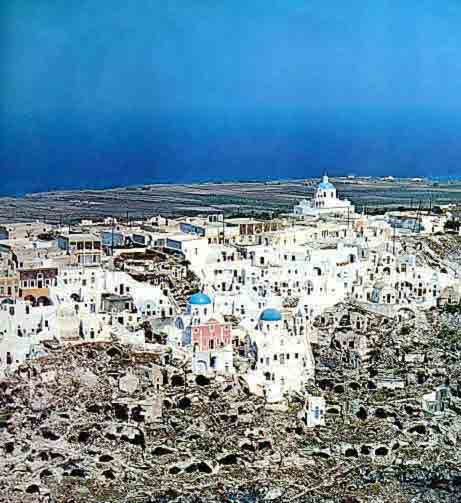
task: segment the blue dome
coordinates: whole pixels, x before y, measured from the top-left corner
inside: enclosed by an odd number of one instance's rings
[[[335,189],[334,185],[330,183],[327,175],[326,174],[322,177],[322,181],[320,183],[319,182],[318,189],[325,190],[335,190]]]
[[[48,357],[48,353],[44,352],[46,351],[39,350],[38,351],[34,351],[31,356],[34,358],[43,358]]]
[[[261,313],[260,320],[265,321],[280,321],[282,318],[281,314],[277,309],[269,308],[267,309],[266,309]]]
[[[211,300],[210,297],[205,294],[201,292],[200,292],[193,295],[189,298],[189,304],[194,305],[206,305],[211,304]]]
[[[335,189],[334,185],[329,182],[321,182],[318,186],[319,189],[326,190],[333,190]]]

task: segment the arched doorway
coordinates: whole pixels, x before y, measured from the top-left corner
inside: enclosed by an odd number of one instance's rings
[[[210,358],[210,368],[214,370],[216,370],[218,365],[218,358],[215,356],[214,356]]]
[[[32,295],[28,295],[24,297],[24,301],[29,303],[33,306],[36,306],[36,300],[34,296]]]
[[[42,296],[37,299],[37,305],[40,306],[47,306],[51,305],[51,302],[49,298],[45,296]]]
[[[81,302],[81,298],[80,297],[77,293],[74,293],[70,295],[70,298],[75,302]]]

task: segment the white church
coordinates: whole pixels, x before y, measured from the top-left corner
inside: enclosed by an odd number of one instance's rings
[[[294,207],[294,216],[309,216],[316,217],[328,214],[336,214],[345,215],[354,213],[354,207],[350,201],[346,199],[338,199],[337,194],[336,187],[330,182],[327,175],[325,174],[322,179],[321,183],[317,187],[313,199],[309,200],[305,199],[300,201],[299,204]]]
[[[267,308],[261,314],[255,329],[249,332],[247,339],[250,348],[250,352],[254,358],[254,367],[248,371],[247,380],[250,392],[260,396],[265,396],[268,402],[280,402],[286,394],[290,394],[294,392],[302,393],[305,385],[314,375],[315,362],[305,326],[302,319],[292,318],[290,322],[284,319],[279,309]]]

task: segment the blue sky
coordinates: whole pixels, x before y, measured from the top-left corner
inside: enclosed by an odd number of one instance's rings
[[[60,187],[104,186],[147,182],[318,175],[326,168],[335,173],[394,174],[458,174],[461,152],[458,140],[461,120],[461,1],[336,1],[268,0],[239,1],[120,0],[78,1],[10,0],[1,7],[2,38],[0,60],[1,82],[0,102],[1,194]]]

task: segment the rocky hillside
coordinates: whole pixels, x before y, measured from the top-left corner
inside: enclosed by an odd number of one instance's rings
[[[49,356],[23,366],[20,371],[0,382],[0,501],[17,502],[89,503],[206,502],[411,502],[458,502],[461,492],[461,369],[461,342],[451,316],[432,312],[401,323],[386,318],[369,319],[369,350],[366,358],[352,358],[353,349],[340,343],[353,331],[344,315],[340,325],[319,326],[319,343],[315,347],[318,373],[308,392],[325,396],[327,401],[326,426],[308,430],[298,416],[304,402],[295,398],[285,406],[275,406],[248,394],[243,376],[233,378],[193,376],[182,362],[169,359],[166,352],[136,353],[125,347],[96,343],[51,350]],[[441,412],[429,413],[422,397],[441,386],[447,391],[440,400]]]

